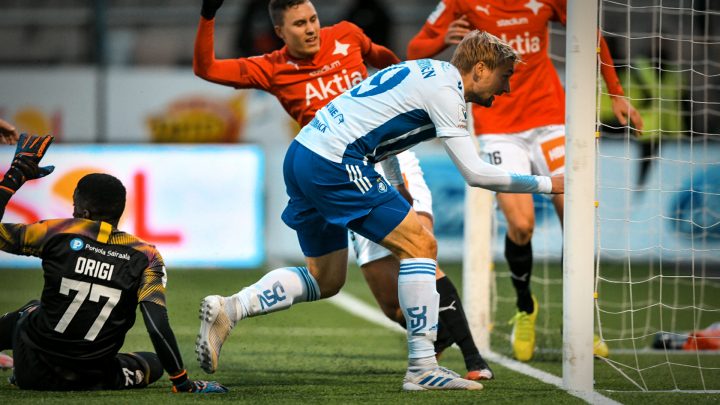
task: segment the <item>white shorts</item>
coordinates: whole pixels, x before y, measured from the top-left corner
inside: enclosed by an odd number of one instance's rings
[[[422,212],[433,216],[432,205],[432,195],[424,179],[422,170],[420,166],[419,161],[412,151],[405,151],[397,155],[406,186],[413,199],[413,209],[417,212]],[[384,247],[369,240],[362,236],[350,231],[349,236],[355,252],[358,267],[368,263],[391,255],[392,253]],[[381,165],[377,164],[375,169],[382,175],[384,175]]]
[[[478,137],[482,156],[487,161],[492,164],[514,173],[550,176],[565,173],[565,125],[550,125],[510,134],[484,134]]]

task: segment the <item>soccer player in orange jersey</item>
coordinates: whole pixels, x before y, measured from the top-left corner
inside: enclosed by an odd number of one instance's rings
[[[485,30],[508,42],[521,56],[524,63],[519,63],[511,80],[512,92],[495,100],[492,108],[473,108],[474,130],[479,139],[483,155],[491,163],[516,173],[555,174],[564,173],[565,150],[564,145],[564,91],[548,54],[548,25],[552,20],[566,24],[566,0],[533,0],[511,1],[489,0],[442,0],[428,18],[421,30],[409,43],[407,52],[409,60],[430,57],[457,43],[473,29]],[[508,228],[505,243],[505,256],[509,265],[513,284],[517,293],[517,309],[512,336],[514,352],[517,359],[525,361],[532,357],[535,344],[534,326],[538,311],[537,301],[530,291],[530,281],[533,259],[531,241],[535,221],[532,195],[497,193],[497,200],[508,222]],[[613,112],[624,126],[628,123],[628,117],[636,131],[642,130],[643,122],[639,114],[624,97],[606,42],[601,38],[601,71],[611,95]],[[552,197],[557,214],[562,222],[564,201],[563,194]]]
[[[317,110],[367,77],[366,62],[377,68],[383,68],[400,61],[391,50],[372,42],[355,24],[344,22],[322,28],[312,3],[307,0],[272,0],[268,7],[277,35],[287,44],[282,49],[266,54],[248,58],[217,60],[214,54],[214,17],[223,0],[204,0],[194,53],[194,70],[199,77],[213,82],[238,88],[253,88],[265,90],[276,96],[288,113],[301,125],[308,124]],[[492,371],[479,353],[472,339],[457,291],[447,276],[437,269],[437,288],[441,298],[441,306],[450,308],[440,314],[441,326],[436,346],[438,352],[455,342],[461,347],[468,371],[467,379],[492,379]],[[387,249],[359,235],[351,234],[360,267],[383,312],[391,319],[405,326],[405,321],[399,306],[397,291],[397,280],[400,263]],[[424,226],[432,232],[432,200],[417,159],[412,152],[406,151],[398,155],[403,173],[407,181],[406,190],[399,189],[417,211]],[[203,366],[208,370],[214,371],[217,359]]]

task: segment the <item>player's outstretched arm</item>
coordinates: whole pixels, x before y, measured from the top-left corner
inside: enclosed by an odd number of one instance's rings
[[[455,1],[443,0],[443,9],[438,9],[430,16],[421,29],[408,43],[407,54],[407,59],[417,59],[433,57],[444,50],[449,46],[458,44],[472,29],[471,26],[465,15],[455,18]]]
[[[224,393],[229,390],[222,385],[214,381],[191,380],[188,376],[183,364],[182,358],[178,348],[174,334],[170,326],[166,308],[156,303],[148,301],[141,301],[140,307],[145,324],[156,352],[164,368],[168,373],[173,384],[172,391],[178,393]]]
[[[599,39],[600,47],[601,73],[608,89],[611,99],[613,112],[621,125],[628,125],[628,119],[638,135],[642,132],[644,125],[643,119],[639,113],[632,105],[628,99],[624,96],[624,92],[619,79],[615,70],[614,63],[608,45],[604,38],[600,35]]]
[[[483,188],[498,192],[513,193],[563,193],[562,182],[559,178],[554,180],[546,176],[520,175],[511,173],[483,161],[477,153],[472,139],[468,136],[445,137],[443,138],[445,148],[454,163],[470,186]]]
[[[217,11],[223,4],[224,0],[202,0],[201,14],[205,19],[210,20],[214,19],[215,15]]]
[[[214,42],[215,13],[221,4],[222,0],[204,0],[194,46],[193,63],[193,70],[196,76],[211,82],[236,88],[254,88],[266,90],[271,87],[270,76],[273,69],[271,63],[262,58],[215,59]]]
[[[5,174],[0,182],[0,219],[1,221],[6,207],[12,195],[27,181],[40,178],[49,174],[54,170],[54,166],[39,167],[39,163],[43,157],[54,138],[50,135],[40,136],[21,134],[19,138],[11,166]]]
[[[18,139],[19,135],[15,127],[11,124],[4,120],[0,119],[0,144],[9,144],[11,145],[16,143]]]

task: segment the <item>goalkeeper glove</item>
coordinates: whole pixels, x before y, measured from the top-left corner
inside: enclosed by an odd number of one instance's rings
[[[13,193],[19,189],[26,181],[40,178],[48,175],[54,170],[54,166],[39,167],[39,162],[54,139],[51,135],[40,136],[21,134],[18,141],[13,161],[9,169],[0,183],[0,188],[4,189]]]
[[[205,19],[210,20],[214,19],[215,15],[217,11],[222,5],[224,0],[203,0],[201,10],[201,14]]]
[[[187,377],[187,373],[184,369],[183,372],[176,376],[170,378],[173,384],[172,391],[174,393],[225,393],[229,391],[225,386],[214,381],[191,380]]]

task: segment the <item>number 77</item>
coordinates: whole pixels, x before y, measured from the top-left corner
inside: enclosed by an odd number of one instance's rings
[[[54,330],[59,333],[64,333],[66,329],[89,294],[89,300],[93,302],[99,302],[100,297],[107,297],[108,299],[84,338],[85,340],[92,341],[96,338],[113,309],[120,299],[122,291],[117,289],[97,284],[93,284],[81,281],[69,279],[63,277],[61,282],[60,293],[64,295],[69,295],[71,290],[77,291],[77,293],[58,323]]]

